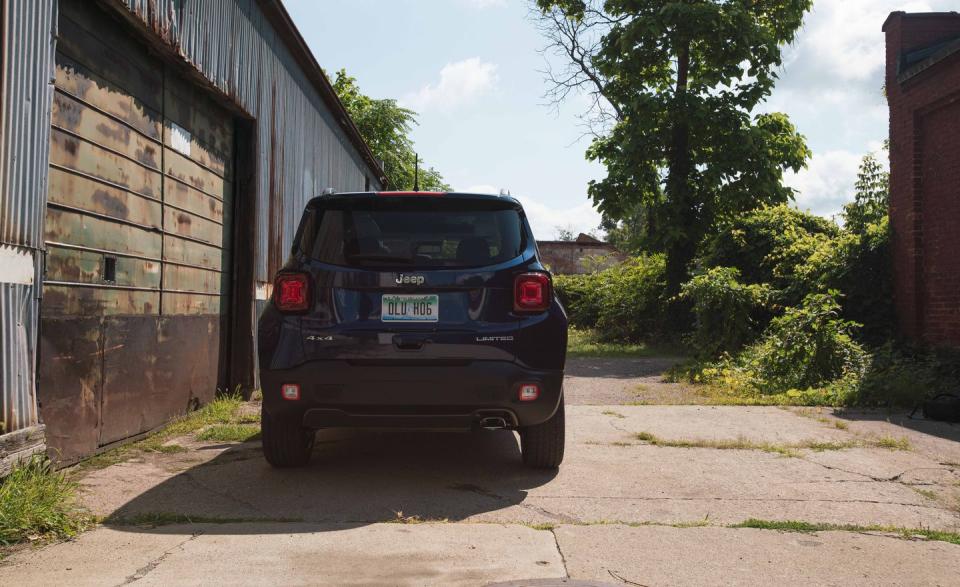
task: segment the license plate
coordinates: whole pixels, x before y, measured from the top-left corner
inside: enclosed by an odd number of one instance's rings
[[[439,296],[435,294],[428,295],[382,295],[381,320],[384,322],[438,322],[439,306]]]

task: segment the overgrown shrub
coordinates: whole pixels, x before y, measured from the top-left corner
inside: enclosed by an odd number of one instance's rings
[[[781,393],[792,389],[801,390],[823,387],[850,377],[859,378],[864,374],[868,356],[863,347],[853,339],[852,333],[860,325],[842,318],[836,292],[808,295],[800,306],[787,309],[783,315],[773,319],[762,339],[743,353],[742,362],[754,375],[758,390],[763,393]]]
[[[688,341],[700,357],[714,358],[725,352],[734,353],[756,338],[765,314],[765,307],[769,294],[769,287],[761,284],[745,285],[739,282],[740,270],[729,267],[714,267],[695,277],[683,286],[681,296],[691,302],[695,321],[695,328]]]
[[[556,293],[567,312],[571,325],[584,329],[594,328],[599,318],[602,302],[602,298],[600,289],[603,282],[603,277],[599,272],[581,275],[553,275],[553,282]]]
[[[584,275],[554,276],[554,283],[558,296],[565,306],[572,324],[581,328],[596,328],[601,338],[605,340],[629,342],[644,341],[657,338],[662,334],[663,318],[663,301],[661,297],[665,288],[665,261],[663,255],[645,255],[630,259],[621,265],[593,274]]]
[[[783,315],[774,319],[759,341],[745,348],[739,355],[726,357],[715,363],[702,363],[675,370],[670,376],[675,380],[681,378],[717,386],[732,397],[761,402],[810,405],[848,405],[855,400],[869,361],[869,356],[865,349],[853,339],[852,333],[858,325],[841,318],[836,293],[812,294],[798,307],[788,309]]]
[[[791,286],[795,273],[805,265],[816,250],[823,248],[823,243],[839,235],[840,229],[834,222],[787,205],[761,208],[730,221],[704,243],[700,263],[706,267],[733,267],[739,269],[743,283],[766,283],[778,290],[786,290]]]

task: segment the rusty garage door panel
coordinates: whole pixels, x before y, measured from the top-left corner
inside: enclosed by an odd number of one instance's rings
[[[215,197],[222,201],[227,201],[232,193],[232,185],[217,174],[201,166],[179,153],[164,146],[164,165],[166,174],[198,190]]]
[[[218,247],[222,246],[224,237],[222,225],[193,214],[169,207],[164,207],[164,230],[169,234],[195,239]]]
[[[118,86],[62,54],[58,53],[56,69],[56,88],[122,122],[149,138],[157,141],[161,140],[161,114],[150,108],[142,101],[126,93]]]
[[[39,385],[42,392],[42,414],[46,427],[47,441],[57,459],[70,462],[94,452],[99,445],[100,406],[102,389],[101,369],[103,345],[102,336],[102,318],[96,317],[82,319],[75,316],[60,318],[47,315],[47,308],[44,303],[40,347],[41,367],[39,371]]]
[[[183,183],[169,178],[165,178],[164,185],[164,205],[173,207],[202,216],[220,224],[224,224],[224,207],[223,202]]]
[[[163,82],[163,66],[161,62],[150,57],[144,49],[116,26],[107,26],[109,19],[90,17],[90,3],[82,0],[61,0],[57,52],[68,57],[119,88],[122,92],[135,98],[156,112],[162,112]]]
[[[109,217],[157,230],[161,229],[162,215],[160,202],[59,168],[51,168],[49,173],[48,192],[48,199],[50,203]]]
[[[74,170],[88,176],[102,180],[145,196],[159,198],[162,192],[160,174],[139,163],[110,151],[90,141],[67,133],[54,127],[51,132],[50,161],[52,165]]]
[[[65,248],[52,245],[47,248],[47,281],[71,282],[89,284],[102,284],[106,281],[104,257],[102,253],[79,249]],[[112,283],[120,286],[146,288],[159,290],[161,282],[160,262],[122,256],[114,255],[115,265]]]
[[[220,321],[218,316],[177,316],[158,319],[148,318],[109,318],[105,320],[104,388],[103,395],[101,445],[108,444],[160,426],[172,417],[183,414],[195,405],[209,402],[214,396],[217,385],[217,370],[209,367],[219,362],[218,346],[208,344],[194,344],[194,341],[220,340]]]
[[[68,95],[58,91],[54,95],[52,106],[52,125],[69,133],[89,139],[101,147],[133,160],[148,168],[160,170],[160,144],[146,137],[130,127],[99,112]]]
[[[47,211],[46,226],[46,240],[52,244],[68,244],[81,246],[85,248],[114,252],[154,259],[161,258],[161,234],[131,225],[112,222],[108,220],[72,211],[49,207]]]
[[[40,366],[46,388],[57,390],[43,417],[57,420],[51,444],[69,457],[92,453],[96,448],[143,433],[213,397],[230,356],[221,325],[227,322],[231,284],[230,220],[233,197],[234,119],[202,90],[181,79],[153,55],[118,22],[109,20],[94,1],[62,0],[50,144],[49,194],[46,223],[47,267],[44,284],[43,313],[44,350],[64,363]],[[74,344],[60,340],[61,331],[80,336]],[[70,409],[74,409],[80,430],[74,430]]]

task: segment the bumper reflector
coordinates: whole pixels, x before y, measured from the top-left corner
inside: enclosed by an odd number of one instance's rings
[[[529,383],[527,384],[522,384],[519,389],[519,401],[533,401],[539,398],[540,389],[537,384]]]
[[[300,386],[297,384],[283,384],[281,387],[281,394],[283,399],[287,400],[296,401],[300,399]]]

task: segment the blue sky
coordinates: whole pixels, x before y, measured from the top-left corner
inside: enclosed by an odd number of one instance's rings
[[[374,97],[392,97],[421,114],[413,137],[423,160],[437,168],[456,190],[509,191],[523,200],[538,238],[553,238],[558,226],[587,231],[600,222],[586,195],[587,182],[604,177],[603,167],[585,160],[584,152],[588,144],[577,116],[586,104],[575,98],[558,111],[545,105],[544,58],[538,51],[545,44],[529,17],[528,0],[285,0],[285,4],[321,65],[329,71],[344,68],[357,79],[363,92]],[[788,113],[815,153],[807,169],[786,181],[798,191],[797,206],[824,215],[834,214],[851,198],[859,158],[878,148],[887,134],[887,110],[882,94],[884,41],[880,28],[890,11],[956,10],[956,0],[817,0],[796,42],[788,49],[778,88],[763,109]]]

